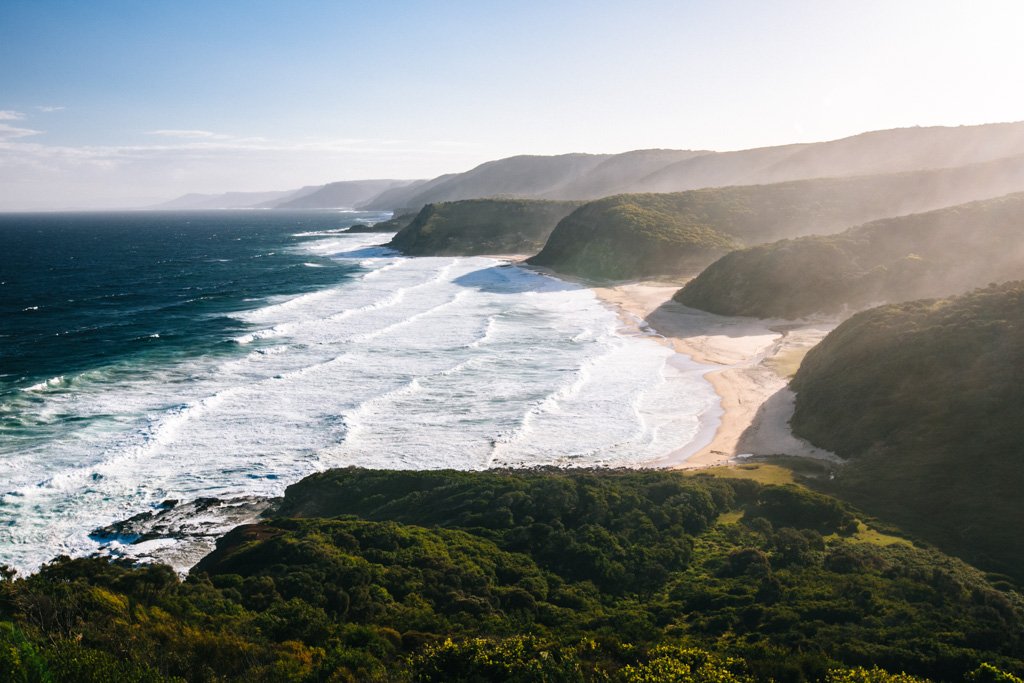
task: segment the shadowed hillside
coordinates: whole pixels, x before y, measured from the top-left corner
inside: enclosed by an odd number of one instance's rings
[[[1017,194],[925,213],[878,221],[831,236],[812,236],[754,247],[726,255],[705,270],[676,294],[675,299],[684,305],[724,315],[797,318],[816,313],[832,314],[880,303],[956,294],[981,285],[1024,277],[1024,249],[1020,241],[1024,233],[1024,194]]]
[[[791,385],[797,394],[793,432],[850,460],[834,481],[837,490],[871,513],[890,519],[936,544],[983,567],[1009,574],[1024,582],[1024,500],[1020,495],[1024,482],[1024,284],[1017,282],[987,288],[948,300],[924,300],[884,306],[859,313],[840,325],[806,356]]]
[[[534,200],[488,199],[484,200],[469,200],[428,205],[392,239],[388,246],[410,255],[464,255],[518,253],[534,254],[542,247],[558,221],[580,205],[576,202],[559,202]]]

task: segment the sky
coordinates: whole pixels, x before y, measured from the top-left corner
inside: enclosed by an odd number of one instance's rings
[[[919,125],[961,125],[1024,120],[1024,50],[1020,41],[1024,0],[773,0],[630,0],[532,0],[336,1],[300,0],[136,1],[0,0],[0,211],[142,206],[192,192],[284,190],[339,180],[370,178],[428,178],[515,154],[612,153],[645,148],[726,150],[833,139],[871,130]]]

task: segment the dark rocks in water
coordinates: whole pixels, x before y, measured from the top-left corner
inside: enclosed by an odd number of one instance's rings
[[[389,220],[371,224],[361,223],[357,223],[348,228],[347,233],[393,233],[401,230],[410,224],[415,217],[415,214],[398,214]]]
[[[199,538],[216,538],[235,526],[254,521],[275,504],[276,500],[251,496],[228,498],[202,497],[191,501],[181,502],[175,499],[168,499],[159,504],[157,509],[140,513],[126,519],[95,529],[90,535],[94,540],[108,544],[132,545],[159,539],[188,540]]]

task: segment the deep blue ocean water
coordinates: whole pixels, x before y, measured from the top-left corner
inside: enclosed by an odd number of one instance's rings
[[[381,220],[387,214],[323,212],[216,211],[179,213],[163,212],[37,214],[0,214],[0,393],[126,359],[153,360],[181,355],[214,353],[248,325],[224,314],[258,306],[267,296],[306,293],[345,279],[355,268],[349,263],[287,249],[290,245],[321,238],[320,234],[295,237],[296,233],[342,229],[360,220]]]

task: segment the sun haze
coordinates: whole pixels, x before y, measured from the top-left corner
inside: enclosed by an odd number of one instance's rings
[[[51,2],[6,3],[0,35],[0,210],[140,206],[188,192],[279,190],[346,179],[430,177],[505,156],[659,148],[724,150],[837,138],[867,130],[920,125],[960,125],[1024,119],[1024,94],[1016,85],[1024,60],[1018,46],[1023,5],[1014,1],[960,2],[635,2],[483,3],[235,2],[211,3]]]

